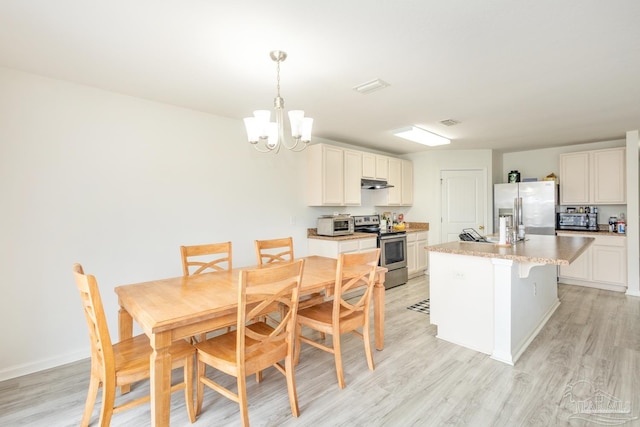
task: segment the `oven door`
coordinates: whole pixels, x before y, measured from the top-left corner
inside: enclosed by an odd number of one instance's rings
[[[407,261],[406,257],[407,247],[406,234],[399,234],[395,235],[381,235],[379,238],[379,246],[381,250],[380,259],[380,265],[391,271],[397,269],[407,267]]]

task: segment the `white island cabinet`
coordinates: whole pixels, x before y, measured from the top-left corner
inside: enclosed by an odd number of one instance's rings
[[[463,242],[451,242],[428,247],[430,272],[430,321],[438,327],[436,337],[467,348],[490,355],[493,359],[513,365],[533,340],[559,305],[556,277],[557,265],[568,265],[591,246],[594,238],[530,235],[525,240],[510,248],[489,243]]]
[[[566,284],[577,285],[621,292],[625,292],[627,288],[626,241],[625,235],[618,235],[614,233],[600,232],[582,233],[576,232],[558,231],[557,236],[574,236],[591,237],[596,239],[591,247],[570,265],[559,267],[559,281]]]

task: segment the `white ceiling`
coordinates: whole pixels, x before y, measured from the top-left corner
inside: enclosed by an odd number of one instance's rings
[[[624,138],[626,131],[640,128],[640,0],[275,0],[219,1],[207,0],[1,0],[0,5],[0,65],[236,119],[250,116],[253,110],[271,108],[276,91],[275,63],[268,57],[271,50],[285,50],[290,57],[281,65],[281,91],[287,109],[304,109],[314,120],[314,136],[398,154],[428,150],[488,148],[509,151]],[[446,148],[429,148],[394,137],[391,130],[415,124],[454,140]],[[391,86],[367,95],[356,93],[352,87],[376,78],[384,79]],[[454,119],[461,123],[448,128],[439,121]]]

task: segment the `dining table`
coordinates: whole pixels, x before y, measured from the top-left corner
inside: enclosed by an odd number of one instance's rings
[[[168,426],[170,421],[171,359],[168,348],[174,341],[191,337],[227,326],[235,325],[238,302],[238,288],[240,271],[260,267],[248,266],[225,271],[147,281],[147,282],[123,285],[115,288],[120,308],[118,318],[120,340],[132,337],[134,320],[149,338],[153,350],[150,357],[150,382],[151,426]],[[302,296],[325,290],[330,294],[336,279],[337,259],[318,256],[303,257],[305,261],[300,292]],[[375,348],[381,351],[384,347],[384,303],[385,293],[384,282],[387,268],[378,267],[373,291]],[[127,392],[129,388],[121,388],[121,392]]]

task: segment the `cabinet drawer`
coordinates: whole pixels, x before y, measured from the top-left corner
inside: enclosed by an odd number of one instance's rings
[[[593,245],[611,246],[626,247],[626,238],[621,236],[597,236],[595,241]]]
[[[345,241],[340,243],[339,248],[339,253],[352,252],[357,252],[359,249],[359,241],[357,240],[351,240],[349,241]]]
[[[362,250],[368,250],[377,248],[377,238],[374,238],[370,239],[363,239],[359,240],[359,248]]]

